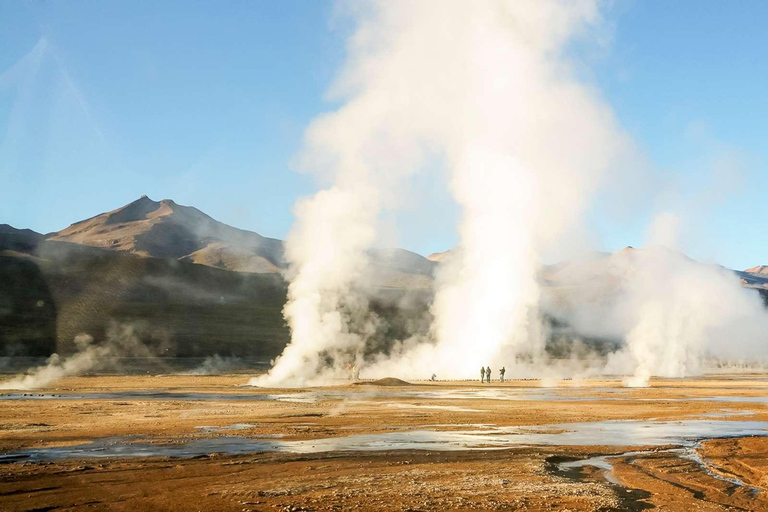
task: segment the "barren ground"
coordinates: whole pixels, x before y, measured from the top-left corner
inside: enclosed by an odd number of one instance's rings
[[[331,388],[284,390],[243,387],[249,376],[162,376],[97,376],[66,379],[43,391],[5,391],[0,411],[0,510],[65,510],[73,508],[127,510],[341,510],[353,509],[432,510],[645,510],[768,510],[768,437],[721,437],[686,446],[637,444],[628,436],[626,446],[598,433],[582,445],[491,442],[499,427],[527,427],[526,432],[567,432],[567,424],[613,420],[677,421],[698,420],[768,422],[768,375],[742,375],[653,382],[649,389],[625,389],[616,381],[563,382],[557,389],[541,389],[535,380],[481,385],[475,382],[421,383],[405,386],[350,385],[344,381]],[[253,452],[233,455],[215,451],[183,457],[90,457],[77,459],[38,458],[47,448],[80,445],[96,440],[122,438],[116,444],[147,443],[159,446],[183,446],[195,440],[273,439],[288,451]],[[418,449],[391,449],[380,435],[415,432],[433,433],[436,440],[423,442]],[[558,463],[610,454],[611,474],[598,467],[562,468]],[[466,448],[447,451],[439,433],[476,431]],[[344,446],[349,436],[362,436],[366,452]],[[337,439],[338,449],[315,452],[324,440]],[[473,444],[487,430],[489,446]],[[309,453],[296,453],[292,446],[300,446]],[[370,443],[376,444],[376,451],[367,451]]]

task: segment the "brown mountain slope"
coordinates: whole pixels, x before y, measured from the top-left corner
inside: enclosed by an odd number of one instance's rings
[[[123,207],[74,224],[50,237],[51,241],[61,241],[133,253],[142,256],[177,259],[229,270],[262,273],[274,273],[284,266],[282,241],[263,237],[253,232],[237,229],[217,221],[195,208],[179,205],[171,200],[153,201],[146,196]]]
[[[441,252],[433,253],[427,256],[426,258],[431,261],[435,262],[439,262],[445,259],[451,252],[451,250]]]
[[[131,253],[141,256],[171,259],[234,271],[252,273],[281,273],[286,267],[283,241],[264,237],[254,232],[237,229],[217,221],[195,208],[180,205],[168,199],[157,202],[143,196],[138,200],[118,209],[76,223],[48,237],[50,241],[63,242]],[[369,253],[370,263],[369,282],[374,286],[389,288],[430,288],[432,281],[432,273],[436,263],[412,252],[401,249],[371,249]]]
[[[763,277],[768,278],[768,266],[764,265],[759,265],[745,270],[744,272],[755,275]]]

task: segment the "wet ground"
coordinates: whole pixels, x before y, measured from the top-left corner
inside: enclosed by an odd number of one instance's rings
[[[701,379],[654,381],[649,389],[622,388],[619,380],[563,382],[557,387],[541,388],[536,381],[513,381],[502,384],[456,383],[417,383],[405,386],[350,385],[346,382],[327,388],[284,390],[246,387],[247,376],[185,376],[98,376],[69,379],[41,391],[8,391],[0,395],[0,510],[64,509],[88,504],[91,508],[222,510],[274,510],[274,506],[310,510],[343,509],[422,509],[641,510],[658,507],[674,510],[768,509],[768,393],[768,381],[764,375],[715,376]]]

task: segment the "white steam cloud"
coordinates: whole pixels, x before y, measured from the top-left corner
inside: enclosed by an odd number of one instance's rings
[[[92,345],[93,339],[90,335],[81,334],[75,337],[75,344],[78,349],[76,353],[68,357],[62,357],[55,353],[49,357],[45,365],[34,369],[25,374],[5,382],[0,383],[0,390],[28,390],[42,388],[66,377],[80,374],[95,367],[109,355],[110,347],[106,346]]]
[[[460,244],[439,268],[431,311],[434,320],[429,335],[402,339],[391,352],[366,362],[365,376],[410,378],[436,373],[443,378],[475,378],[478,366],[503,361],[512,376],[546,364],[539,278],[542,257],[579,229],[581,216],[608,172],[619,173],[634,150],[599,93],[580,77],[572,51],[574,41],[600,31],[601,19],[598,0],[498,0],[422,2],[407,0],[369,0],[351,8],[356,28],[349,40],[349,56],[334,91],[345,103],[337,110],[316,119],[307,131],[301,165],[327,178],[333,185],[296,205],[296,223],[286,243],[290,285],[284,315],[291,330],[291,341],[268,375],[250,381],[257,385],[306,385],[345,375],[346,365],[362,365],[366,346],[382,321],[370,311],[363,281],[368,269],[367,252],[376,242],[381,213],[395,207],[410,175],[429,165],[437,165],[450,175],[450,190],[461,209]],[[612,356],[604,370],[632,374],[629,384],[644,385],[651,374],[679,376],[695,372],[700,357],[713,353],[730,331],[751,347],[765,317],[756,294],[744,292],[733,274],[652,251],[621,277],[620,291],[609,289],[618,301],[610,307],[602,298],[574,316],[598,319],[602,329],[626,339],[625,349]],[[655,227],[658,239],[666,244],[674,238],[674,218],[666,218]],[[549,375],[561,362],[539,373]]]
[[[80,375],[89,371],[95,371],[104,369],[114,366],[119,358],[130,357],[135,357],[147,359],[155,358],[165,347],[161,346],[149,346],[142,341],[142,329],[131,324],[122,324],[114,323],[108,327],[106,339],[99,343],[94,343],[94,339],[91,335],[84,333],[78,334],[74,339],[76,352],[67,356],[61,356],[56,353],[49,357],[45,365],[32,369],[25,374],[0,383],[0,390],[27,390],[43,388],[64,378]]]
[[[346,94],[347,101],[341,109],[316,120],[308,131],[303,164],[331,175],[335,186],[299,203],[296,209],[297,223],[287,242],[287,258],[291,264],[289,301],[284,310],[293,339],[268,376],[254,382],[260,384],[300,384],[314,377],[325,362],[338,366],[340,353],[357,362],[372,320],[358,322],[359,314],[367,308],[364,297],[355,287],[366,267],[366,250],[376,241],[376,221],[383,205],[396,205],[396,192],[406,176],[437,158],[452,175],[451,191],[463,210],[460,247],[440,276],[434,307],[436,347],[421,356],[404,354],[410,364],[428,356],[430,367],[459,377],[508,346],[516,354],[540,350],[542,342],[538,333],[536,273],[540,255],[580,214],[607,166],[625,145],[608,108],[590,88],[580,83],[564,51],[573,38],[600,21],[596,2],[516,1],[448,2],[437,3],[401,1],[369,2],[355,10],[357,29],[350,39],[350,58],[337,88]],[[395,367],[411,366],[399,360]]]
[[[609,366],[620,360],[619,370],[633,375],[624,382],[630,386],[647,386],[651,376],[672,377],[678,378],[700,374],[703,359],[708,358],[724,361],[765,358],[768,353],[766,338],[768,331],[768,318],[761,299],[757,291],[744,289],[736,275],[731,271],[718,266],[699,263],[670,248],[676,245],[679,217],[669,213],[661,213],[650,227],[651,241],[659,244],[642,251],[633,251],[624,262],[626,267],[621,270],[627,279],[626,291],[617,304],[631,315],[625,350],[615,355]]]

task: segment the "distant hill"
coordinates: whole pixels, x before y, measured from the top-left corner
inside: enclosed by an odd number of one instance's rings
[[[130,204],[77,223],[48,235],[0,224],[0,355],[43,355],[72,352],[75,335],[86,333],[102,341],[114,326],[126,326],[144,342],[157,347],[164,356],[205,357],[213,354],[271,358],[281,353],[290,336],[282,316],[287,286],[282,275],[286,267],[283,242],[223,224],[193,207],[179,205],[171,200],[154,201],[144,196]],[[371,340],[371,350],[378,350],[394,339],[405,337],[416,329],[426,335],[429,331],[429,306],[433,295],[435,269],[452,251],[423,256],[403,249],[370,249],[368,272],[364,284],[371,288],[371,309],[384,320]],[[615,253],[594,253],[540,268],[539,280],[542,285],[541,305],[551,330],[557,353],[564,349],[559,342],[575,332],[569,322],[569,308],[578,303],[608,304],[644,258],[668,249],[636,249],[629,247]],[[768,267],[762,266],[735,272],[745,287],[757,289],[768,302]],[[615,339],[591,339],[596,343],[616,343]],[[670,252],[670,257],[687,258],[683,254]]]
[[[744,286],[760,290],[766,300],[768,300],[768,266],[759,265],[761,266],[753,267],[742,272],[737,272],[741,279]]]
[[[0,254],[7,251],[11,252],[31,254],[41,242],[46,238],[41,234],[28,229],[18,229],[6,224],[0,224]]]
[[[758,265],[760,266],[753,267],[745,270],[744,272],[747,273],[757,276],[763,276],[767,278],[768,278],[768,266],[762,265]]]
[[[167,200],[156,202],[144,197],[124,207],[86,220],[47,236],[6,225],[0,226],[0,356],[47,356],[54,352],[65,354],[75,351],[74,338],[82,332],[102,341],[119,332],[128,332],[163,357],[206,357],[214,354],[269,359],[280,355],[290,336],[282,315],[287,286],[281,273],[285,266],[282,242],[221,224],[199,211]],[[375,288],[370,308],[388,319],[374,344],[386,343],[386,339],[405,335],[406,324],[410,326],[426,311],[434,264],[419,255],[400,249],[371,250],[371,272],[369,285]],[[407,289],[412,299],[406,304],[401,300]]]
[[[433,274],[437,264],[418,254],[402,249],[372,249],[368,251],[371,285],[383,288],[406,289],[431,289],[433,282]]]
[[[74,340],[78,334],[87,334],[101,342],[114,332],[128,333],[148,346],[154,346],[159,356],[205,357],[215,354],[270,358],[280,353],[290,336],[281,315],[285,299],[285,284],[279,275],[234,272],[170,259],[155,258],[52,240],[42,240],[31,254],[12,252],[0,253],[0,355],[47,356],[54,352],[65,354],[75,351]]]
[[[429,260],[435,262],[440,262],[444,260],[450,253],[451,251],[449,250],[445,251],[431,254],[426,257]]]
[[[143,195],[141,198],[125,206],[74,224],[48,237],[52,241],[61,241],[118,251],[124,251],[143,256],[175,259],[228,270],[257,273],[275,273],[285,266],[282,241],[263,237],[256,233],[235,228],[217,221],[195,208],[180,205],[169,199],[156,202]]]
[[[169,259],[239,272],[274,274],[280,273],[288,267],[284,257],[284,243],[280,240],[264,237],[254,232],[238,229],[217,221],[194,207],[182,206],[169,199],[156,202],[145,196],[125,206],[76,223],[61,231],[49,235],[46,240],[72,243],[116,251],[128,252],[139,256]],[[389,288],[429,288],[435,263],[417,254],[401,249],[371,249],[369,253],[371,268],[371,285]]]

